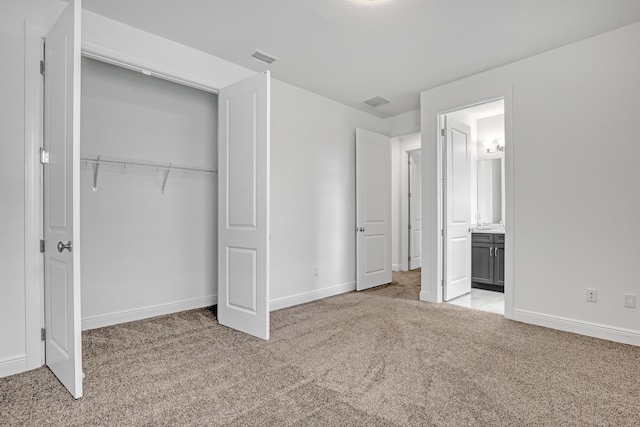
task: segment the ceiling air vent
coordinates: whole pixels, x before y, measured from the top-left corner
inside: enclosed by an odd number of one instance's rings
[[[379,96],[377,96],[370,99],[363,101],[363,103],[375,108],[376,107],[389,103],[389,101]]]
[[[251,56],[251,58],[255,59],[268,65],[272,64],[274,62],[278,59],[264,52],[262,52],[258,50],[256,50]]]

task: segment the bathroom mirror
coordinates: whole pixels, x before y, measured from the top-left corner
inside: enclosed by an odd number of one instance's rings
[[[478,224],[499,224],[503,219],[503,202],[504,198],[503,193],[503,158],[480,160],[477,163],[477,182]]]

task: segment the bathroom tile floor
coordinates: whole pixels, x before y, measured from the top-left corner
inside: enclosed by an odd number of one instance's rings
[[[472,288],[470,293],[464,295],[447,302],[456,305],[500,314],[504,315],[504,293],[480,289]]]

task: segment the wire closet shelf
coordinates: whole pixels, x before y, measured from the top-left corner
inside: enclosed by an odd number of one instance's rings
[[[94,172],[94,176],[93,191],[97,191],[97,187],[99,168],[101,164],[118,165],[125,167],[128,166],[150,168],[163,171],[163,179],[161,191],[163,195],[165,188],[169,173],[173,170],[209,174],[217,174],[216,170],[200,167],[172,163],[151,161],[111,156],[88,154],[81,154],[80,158],[83,162],[93,164]]]

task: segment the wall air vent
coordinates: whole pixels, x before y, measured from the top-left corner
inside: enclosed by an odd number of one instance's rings
[[[278,60],[277,59],[277,58],[264,52],[257,50],[251,55],[251,58],[269,65]]]
[[[375,108],[376,107],[389,103],[389,101],[379,96],[377,96],[370,99],[363,101],[363,103]]]

